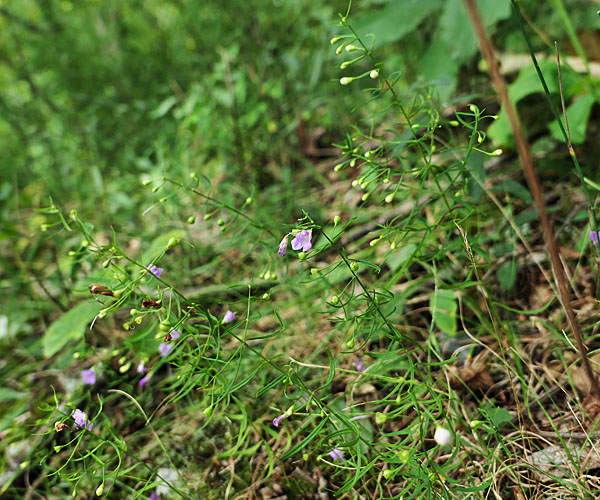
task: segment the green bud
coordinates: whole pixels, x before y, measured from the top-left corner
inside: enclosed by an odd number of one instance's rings
[[[379,71],[375,69],[369,73],[370,78],[373,79],[377,79],[379,76]]]
[[[339,304],[340,300],[339,297],[340,296],[334,295],[330,298],[329,302],[333,305],[335,305]]]
[[[89,246],[90,242],[87,240],[82,240],[80,244],[81,247],[86,248]]]
[[[109,267],[111,263],[110,259],[107,259],[107,260],[103,262],[102,266],[103,268],[107,268]]]
[[[140,324],[141,324],[143,320],[143,316],[139,316],[134,319],[135,323],[139,325]]]
[[[270,280],[271,279],[271,275],[270,271],[267,271],[264,276],[265,281],[266,280]]]
[[[106,310],[108,309],[101,309],[98,314],[98,318],[102,319],[103,318],[105,317],[108,311]]]
[[[30,461],[26,460],[19,464],[19,469],[22,470],[23,470],[29,467],[30,463]]]
[[[376,246],[379,242],[381,239],[381,237],[374,239],[370,241],[369,245],[372,247]]]
[[[348,85],[356,78],[348,77],[342,77],[340,80],[340,84],[344,86]]]
[[[361,197],[362,201],[368,201],[366,200],[370,197],[370,193],[366,193]]]
[[[225,226],[221,226],[220,229],[221,232],[223,233],[227,231],[227,227]]]
[[[273,280],[277,280],[277,276],[278,277],[276,272],[272,272],[271,275],[271,279]]]
[[[385,184],[389,184],[390,183],[390,179],[386,177],[387,178],[384,178],[382,182]]]
[[[191,172],[189,175],[190,178],[195,180],[198,179],[198,175],[194,172]]]
[[[59,446],[54,446],[54,449],[55,453],[59,453],[61,451],[61,447]]]
[[[307,253],[305,252],[300,252],[298,255],[299,260],[302,261],[306,259],[307,255]]]
[[[383,477],[387,480],[388,480],[393,477],[394,473],[392,470],[386,469],[388,470],[383,471]]]
[[[73,354],[73,358],[75,359],[79,359],[81,357],[81,353],[80,352],[76,352]]]
[[[408,461],[410,457],[410,451],[406,449],[404,449],[398,452],[398,459],[403,463],[409,462]]]
[[[131,327],[131,322],[127,322],[122,324],[122,328],[125,330],[129,330]]]
[[[165,197],[159,199],[159,203],[163,204],[167,202],[166,201],[169,199]]]
[[[333,220],[334,226],[334,227],[338,225],[340,223],[341,219],[342,218],[338,215],[336,215]]]
[[[254,201],[252,197],[247,197],[245,201],[246,206],[247,205],[251,205],[253,202]]]
[[[379,412],[375,414],[375,421],[377,425],[380,425],[386,422],[387,420],[387,415],[384,413]]]
[[[137,309],[133,308],[129,310],[131,311],[129,312],[131,316],[135,316],[140,313],[139,312]]]
[[[122,374],[126,373],[130,369],[131,365],[131,362],[129,362],[123,365],[119,368],[119,372]]]
[[[104,483],[102,483],[96,490],[96,495],[98,496],[102,496],[104,492]]]
[[[474,113],[477,113],[478,112],[478,108],[475,105],[471,104],[469,106],[470,111]]]
[[[76,209],[72,209],[70,212],[70,217],[75,221],[78,213]]]
[[[219,218],[217,222],[217,223],[219,226],[223,226],[225,223],[223,219],[221,218]]]
[[[143,186],[147,186],[151,184],[152,181],[147,179],[145,180],[143,180],[142,183]]]
[[[338,55],[342,52],[344,47],[342,46],[344,45],[340,45],[336,50],[336,54]]]
[[[350,269],[355,272],[359,270],[359,264],[356,262],[352,262],[350,265]]]
[[[51,226],[48,224],[45,223],[40,225],[40,230],[43,232],[47,231]]]
[[[358,179],[354,179],[356,180],[353,180],[351,184],[353,188],[354,187],[357,187],[359,184]]]
[[[160,188],[159,186],[154,186],[156,187],[153,187],[151,191],[153,192],[151,193],[156,193]]]
[[[159,329],[164,332],[170,331],[171,327],[170,323],[164,321],[159,324]]]
[[[208,213],[204,215],[203,218],[206,221],[210,220],[212,218],[212,214]]]
[[[309,454],[307,453],[303,453],[302,456],[302,458],[304,461],[308,461],[309,459]]]
[[[75,488],[72,492],[72,496],[74,499],[77,495],[77,491]]]
[[[459,122],[456,120],[450,120],[448,123],[449,125],[453,127],[457,127],[459,126]]]
[[[346,348],[349,349],[353,349],[355,345],[355,341],[353,337],[347,341],[346,344]]]
[[[122,295],[124,290],[122,289],[117,289],[119,290],[115,290],[113,293],[114,298],[118,300],[119,299],[120,299]]]
[[[194,216],[190,216],[189,218],[188,216],[187,223],[190,224],[194,224],[196,220],[196,217]]]
[[[337,164],[334,168],[334,171],[337,172],[339,172],[344,166],[344,164],[342,163]]]
[[[390,244],[390,248],[393,250],[396,249],[396,245],[397,246],[395,241]]]
[[[311,268],[310,272],[311,274],[311,275],[315,276],[319,273],[319,269],[317,268]]]
[[[331,38],[330,43],[332,45],[337,43],[344,37],[340,36],[336,36],[336,37]]]
[[[480,427],[485,422],[478,420],[474,420],[470,422],[470,426],[472,429],[476,429]]]
[[[501,149],[496,149],[490,154],[493,156],[501,156],[503,154],[503,150]]]
[[[212,415],[213,411],[213,410],[212,406],[208,406],[203,412],[203,413],[206,417],[210,417]]]
[[[359,47],[356,46],[352,44],[349,44],[345,46],[345,50],[348,52],[357,51],[355,50],[360,50]]]
[[[350,167],[352,167],[352,168],[356,166],[357,160],[358,159],[354,158],[350,161]]]
[[[385,202],[387,203],[391,203],[393,201],[395,194],[393,193],[388,195],[385,198]]]
[[[66,254],[70,257],[73,257],[77,255],[77,252],[71,250]]]
[[[173,238],[170,238],[167,244],[167,249],[171,248],[179,244],[179,240],[177,238],[171,237]]]
[[[262,279],[266,278],[265,277],[265,273],[263,272],[259,274],[259,278]]]

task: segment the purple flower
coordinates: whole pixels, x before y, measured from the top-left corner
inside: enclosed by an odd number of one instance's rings
[[[180,337],[180,332],[177,331],[177,330],[173,330],[169,333],[171,334],[171,339],[174,340]]]
[[[590,231],[590,240],[593,242],[591,243],[595,246],[598,246],[599,244],[598,232],[596,231]]]
[[[152,267],[146,268],[151,274],[152,274],[159,279],[161,274],[164,269],[163,268],[159,268],[155,265],[150,266]]]
[[[278,255],[283,256],[285,255],[287,251],[288,241],[290,234],[288,233],[282,240],[279,245],[278,250]]]
[[[298,250],[302,249],[303,253],[309,251],[312,247],[311,239],[312,237],[312,230],[301,230],[295,237],[292,241],[291,245],[293,250]]]
[[[83,370],[82,373],[82,380],[84,384],[93,385],[96,383],[96,375],[94,369],[89,369],[87,370]]]
[[[224,316],[223,321],[223,323],[227,323],[232,322],[235,318],[235,313],[229,310],[228,309]]]
[[[364,372],[365,370],[365,366],[363,362],[359,360],[355,360],[354,363],[358,372]]]
[[[327,454],[335,461],[339,460],[343,462],[344,451],[341,450],[337,448],[335,448]]]
[[[70,416],[74,419],[76,427],[84,427],[91,432],[93,425],[89,420],[87,414],[79,409],[75,409]]]
[[[144,387],[151,377],[151,373],[149,373],[146,375],[141,379],[140,378],[139,385],[140,387]]]
[[[164,357],[169,353],[173,346],[170,344],[165,343],[161,343],[159,346],[158,350],[160,355],[163,357]]]
[[[276,427],[278,427],[282,421],[286,418],[286,414],[285,413],[281,415],[280,416],[273,419],[273,425]]]
[[[146,362],[142,361],[138,364],[136,371],[137,370],[138,375],[139,374],[144,374],[146,370],[145,367],[145,363]]]
[[[158,495],[155,490],[150,496],[150,500],[158,500]]]

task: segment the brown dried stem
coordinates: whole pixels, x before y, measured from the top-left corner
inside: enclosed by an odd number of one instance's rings
[[[513,132],[516,146],[524,171],[525,176],[541,221],[542,230],[548,251],[552,268],[557,285],[560,299],[566,313],[582,362],[583,367],[590,382],[591,392],[600,398],[600,387],[592,370],[580,330],[576,320],[569,294],[569,287],[549,218],[545,206],[540,182],[534,167],[533,159],[530,148],[521,128],[517,114],[509,99],[506,83],[501,74],[490,42],[486,34],[473,0],[464,0],[481,46],[482,52],[488,66],[491,79],[499,94],[502,105],[508,116]]]

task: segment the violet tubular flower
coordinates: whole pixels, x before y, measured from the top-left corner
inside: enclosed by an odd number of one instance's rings
[[[273,419],[273,424],[275,427],[279,427],[280,423],[286,418],[286,414],[285,413],[281,415],[280,416]]]
[[[354,363],[358,372],[363,372],[365,371],[365,367],[364,363],[360,360],[355,360]]]
[[[596,231],[590,231],[590,235],[589,233],[590,239],[591,241],[594,246],[598,246],[599,245],[599,241],[598,232]]]
[[[96,375],[94,369],[89,369],[87,370],[83,370],[82,373],[82,380],[84,384],[93,385],[96,383]]]
[[[222,321],[224,322],[222,323],[228,323],[232,322],[235,318],[235,313],[229,310],[227,310]]]
[[[293,250],[301,250],[305,252],[309,251],[312,247],[311,238],[312,240],[312,230],[301,230],[295,237],[292,241],[291,245]]]
[[[88,417],[86,413],[78,409],[74,409],[71,416],[74,420],[77,427],[85,428],[90,431],[92,430],[93,426]]]
[[[164,269],[163,268],[159,268],[155,265],[153,265],[150,267],[145,268],[152,274],[156,277],[159,278]]]
[[[288,241],[290,234],[289,232],[281,241],[278,248],[278,254],[279,256],[283,256],[285,255],[287,251]]]
[[[170,344],[165,343],[161,343],[159,346],[158,350],[161,357],[165,357],[169,353],[173,346]]]
[[[345,452],[337,448],[335,448],[327,454],[335,461],[339,460],[342,461],[345,459],[343,457]]]
[[[141,379],[140,378],[139,385],[140,387],[144,387],[151,377],[151,373],[149,373],[146,375]]]

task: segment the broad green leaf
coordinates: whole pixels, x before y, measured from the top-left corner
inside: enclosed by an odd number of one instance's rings
[[[484,163],[484,154],[477,151],[473,151],[470,156],[466,166],[469,174],[467,185],[467,189],[470,196],[474,202],[479,202],[480,199],[483,193],[483,185],[485,184],[486,174]]]
[[[499,266],[496,272],[497,278],[501,288],[504,290],[508,290],[512,289],[516,279],[518,266],[516,260],[510,259]]]
[[[406,35],[410,33],[430,14],[441,7],[441,0],[391,0],[382,9],[371,11],[356,17],[352,21],[352,25],[364,43],[369,46],[373,43],[377,47],[398,41]]]
[[[436,289],[430,299],[430,309],[435,325],[441,330],[451,336],[455,335],[457,330],[456,322],[457,304],[456,298],[454,294],[451,290],[443,289]]]
[[[85,329],[104,306],[100,303],[94,301],[90,302],[81,302],[58,318],[48,329],[45,333],[43,339],[43,353],[46,358],[51,357],[67,345],[71,341],[78,340],[82,337]]]
[[[436,86],[435,90],[440,100],[445,102],[450,96],[456,87],[459,64],[454,58],[448,56],[448,50],[445,44],[440,40],[435,40],[429,46],[420,60],[418,71],[424,80]]]
[[[593,95],[587,94],[578,98],[566,109],[569,125],[572,143],[577,144],[583,143],[585,139],[588,120],[593,105],[596,101]],[[564,142],[564,138],[556,119],[549,124],[549,130],[554,138]]]

